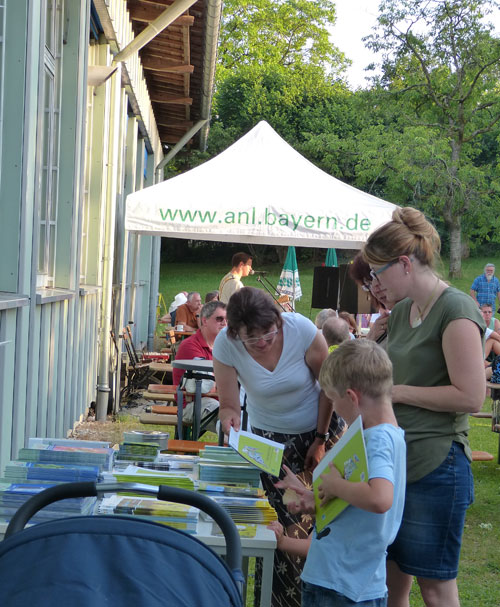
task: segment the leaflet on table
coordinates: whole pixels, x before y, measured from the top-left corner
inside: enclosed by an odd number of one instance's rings
[[[319,533],[348,506],[347,502],[339,498],[335,498],[328,502],[325,506],[321,506],[317,488],[322,484],[321,474],[329,470],[328,466],[331,461],[346,480],[353,482],[361,482],[368,481],[368,468],[361,416],[359,416],[350,426],[341,438],[325,455],[313,472],[313,487],[316,516],[316,529]]]
[[[231,427],[229,437],[229,445],[251,464],[264,471],[277,477],[279,476],[284,449],[284,445],[246,431],[241,430],[237,432]]]

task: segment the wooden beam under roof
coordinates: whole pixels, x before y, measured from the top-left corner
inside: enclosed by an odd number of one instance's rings
[[[169,118],[163,118],[163,120],[161,116],[158,116],[157,125],[159,127],[171,128],[180,129],[188,129],[192,127],[194,123],[193,121],[176,120]]]
[[[128,8],[131,18],[136,21],[147,23],[151,22],[161,15],[165,8],[165,6],[152,5],[146,4],[143,2],[134,2],[129,0],[128,4]],[[194,16],[190,15],[181,15],[171,23],[169,27],[174,26],[180,26],[191,27],[194,23]]]
[[[141,58],[142,65],[144,69],[149,70],[168,73],[193,73],[194,69],[193,65],[182,64],[177,61],[165,59],[149,56],[144,54]]]
[[[192,105],[193,99],[190,97],[177,97],[165,95],[159,97],[152,96],[150,100],[154,103],[165,104]]]

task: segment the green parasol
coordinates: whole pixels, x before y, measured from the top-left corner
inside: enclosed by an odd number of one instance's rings
[[[292,302],[292,306],[294,309],[294,302],[302,296],[301,288],[296,257],[295,247],[291,246],[288,249],[285,261],[278,283],[276,290],[279,295],[285,295],[289,296]]]
[[[329,248],[327,251],[326,259],[325,264],[326,267],[337,267],[338,263],[336,251],[334,248]]]

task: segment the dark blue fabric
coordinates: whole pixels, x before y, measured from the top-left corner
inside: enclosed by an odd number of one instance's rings
[[[229,607],[242,605],[237,587],[227,566],[211,549],[193,537],[162,525],[126,517],[77,517],[42,523],[18,533],[0,543],[0,605],[16,607],[53,607],[57,605],[115,607],[134,605],[138,607]]]

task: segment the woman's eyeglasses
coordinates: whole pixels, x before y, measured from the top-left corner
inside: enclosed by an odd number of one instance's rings
[[[378,282],[379,278],[379,275],[385,271],[390,267],[395,264],[399,262],[399,258],[398,258],[386,264],[377,270],[376,271],[372,269],[370,270],[371,282],[376,279]]]
[[[275,330],[261,336],[257,337],[252,337],[245,339],[241,339],[240,337],[240,341],[244,344],[248,345],[252,345],[258,343],[260,340],[269,341],[278,333],[278,329]]]

